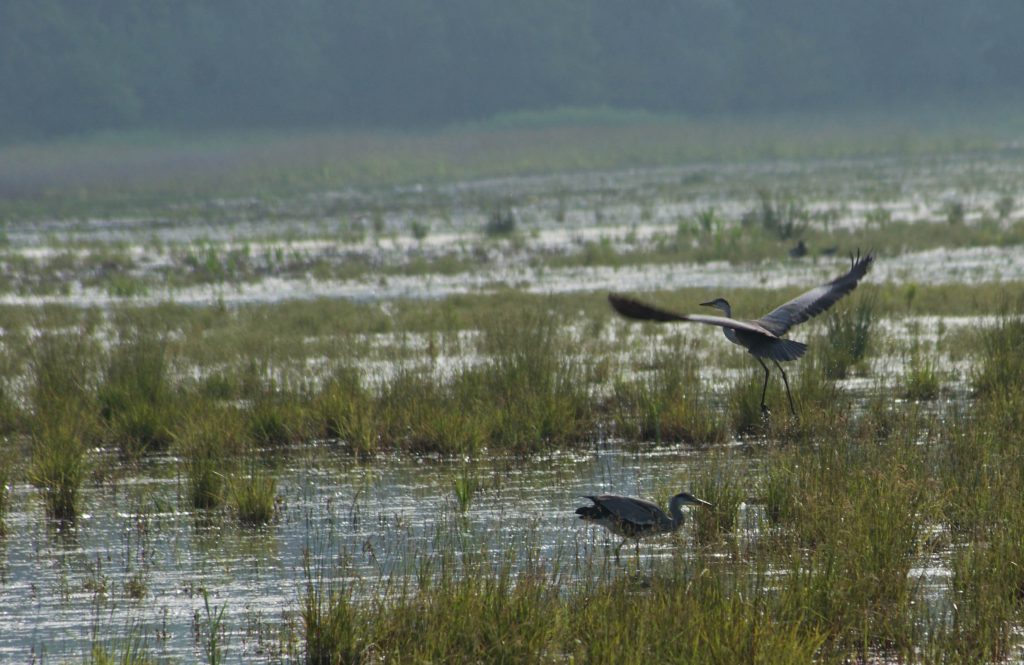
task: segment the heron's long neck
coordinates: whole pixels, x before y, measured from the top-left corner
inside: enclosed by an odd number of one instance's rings
[[[718,306],[724,313],[725,317],[732,318],[731,312],[731,308],[730,304],[726,301],[722,300]]]
[[[681,527],[685,519],[685,515],[681,507],[683,503],[682,499],[675,497],[671,500],[669,508],[672,520],[672,524],[671,527],[673,531]]]

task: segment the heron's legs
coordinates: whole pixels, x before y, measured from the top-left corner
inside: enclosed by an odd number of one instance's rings
[[[793,400],[790,392],[790,388],[788,382],[787,376],[784,370],[777,360],[772,359],[774,363],[779,370],[782,376],[786,390],[786,392],[790,407],[792,415],[796,416]]]
[[[754,356],[762,366],[765,372],[765,378],[763,386],[760,405],[762,413],[766,418],[769,411],[765,403],[766,391],[769,379],[769,369],[761,359],[760,357]]]

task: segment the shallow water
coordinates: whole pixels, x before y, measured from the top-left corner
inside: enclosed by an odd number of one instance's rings
[[[603,243],[616,252],[645,251],[676,237],[678,225],[693,225],[700,212],[714,209],[718,230],[735,227],[744,213],[759,206],[757,191],[768,191],[779,197],[797,196],[815,228],[861,229],[891,221],[911,222],[926,234],[933,223],[947,223],[946,207],[953,202],[964,204],[966,225],[992,213],[996,201],[1018,185],[1024,162],[995,154],[943,160],[843,160],[793,163],[725,164],[497,179],[386,191],[330,193],[270,204],[247,200],[210,202],[189,214],[115,219],[11,221],[5,225],[0,265],[7,279],[0,292],[0,303],[24,305],[52,303],[99,305],[172,301],[189,304],[271,302],[324,297],[375,300],[398,298],[437,298],[460,293],[487,293],[509,286],[545,293],[611,289],[781,287],[806,284],[831,276],[846,258],[780,260],[758,265],[732,265],[720,262],[617,267],[545,267],[547,258],[578,254]],[[1024,248],[988,246],[905,252],[876,263],[871,279],[879,282],[980,283],[1024,280]],[[242,278],[219,283],[207,277],[192,285],[188,267],[208,259],[230,263],[232,252],[245,265]],[[486,221],[497,205],[511,206],[521,234],[514,240],[484,237]],[[311,267],[317,264],[368,266],[353,280],[313,274]],[[144,286],[126,295],[102,280],[109,272]],[[431,262],[466,261],[454,275]],[[410,230],[414,223],[429,228],[428,236],[416,239]],[[43,271],[40,285],[25,279],[35,268]],[[394,270],[420,261],[413,275]],[[1019,200],[1007,219],[1018,219],[1023,212]],[[167,273],[177,275],[178,284],[169,287]]]
[[[656,498],[685,488],[708,456],[678,447],[634,452],[615,447],[552,455],[533,460],[489,459],[467,468],[480,485],[465,513],[460,511],[452,485],[463,467],[461,462],[396,458],[364,467],[326,446],[305,451],[277,475],[281,503],[278,521],[260,531],[241,528],[228,516],[198,514],[182,509],[181,483],[169,474],[174,460],[159,462],[144,474],[85,490],[86,513],[73,528],[61,532],[45,520],[37,493],[25,484],[12,487],[12,507],[6,522],[12,534],[4,542],[0,597],[0,662],[27,662],[43,654],[55,661],[87,655],[96,633],[101,643],[136,636],[155,654],[191,662],[203,656],[195,635],[207,625],[204,590],[213,613],[224,608],[228,661],[272,662],[284,647],[278,640],[282,625],[295,624],[307,581],[302,560],[308,550],[317,573],[338,581],[377,580],[414,571],[417,559],[442,542],[453,542],[456,549],[487,547],[497,555],[507,547],[536,548],[544,557],[564,559],[567,554],[609,556],[618,539],[580,522],[573,512],[583,494],[613,492]],[[669,556],[678,543],[670,537],[644,543],[642,558]],[[132,583],[146,586],[143,599],[128,597]]]

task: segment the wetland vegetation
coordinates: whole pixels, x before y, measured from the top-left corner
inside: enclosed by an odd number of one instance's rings
[[[128,187],[120,198],[101,188],[78,197],[72,188],[5,201],[0,267],[0,598],[4,607],[0,659],[58,662],[378,662],[382,661],[633,662],[988,662],[1020,658],[1024,617],[1024,464],[1020,434],[1024,429],[1023,160],[1014,148],[955,153],[944,143],[906,157],[730,162],[565,173],[560,161],[545,175],[517,177],[489,163],[468,182],[385,174],[341,193],[315,180],[271,191],[244,181],[229,182],[225,197],[253,187],[248,198],[217,199],[188,184]],[[799,417],[790,416],[780,384],[769,385],[770,420],[760,415],[761,368],[714,331],[632,324],[615,317],[605,300],[608,289],[632,291],[679,311],[724,294],[740,316],[754,316],[840,271],[855,248],[874,249],[878,262],[854,294],[795,333],[811,351],[789,371]],[[713,503],[675,535],[641,545],[641,556],[614,561],[616,540],[573,519],[579,494],[612,491],[666,501],[683,488]],[[269,181],[287,177],[296,162],[287,160]],[[789,257],[798,239],[811,250],[806,257]],[[633,167],[629,152],[606,167]]]

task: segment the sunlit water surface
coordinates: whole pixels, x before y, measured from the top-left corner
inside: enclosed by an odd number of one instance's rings
[[[497,557],[509,548],[536,551],[546,560],[569,565],[583,557],[611,558],[618,539],[579,521],[573,513],[585,494],[609,492],[663,498],[687,485],[708,454],[680,448],[630,450],[607,446],[583,453],[562,453],[529,460],[501,458],[474,462],[397,458],[362,466],[329,445],[305,449],[278,472],[279,514],[274,523],[262,529],[240,528],[228,514],[197,514],[184,509],[184,481],[170,476],[174,460],[161,461],[139,474],[84,491],[85,514],[73,528],[60,530],[45,520],[39,495],[26,484],[13,487],[8,536],[0,546],[0,662],[29,662],[44,655],[50,662],[87,655],[93,642],[115,647],[131,635],[155,655],[189,661],[200,659],[210,619],[223,609],[228,661],[277,661],[289,645],[282,643],[283,626],[300,626],[299,610],[310,574],[320,583],[349,583],[357,594],[372,593],[386,577],[414,574],[417,562],[439,547],[488,549]],[[641,561],[667,556],[693,538],[687,529],[680,538],[667,537],[643,543]],[[479,486],[464,511],[455,497],[454,479],[468,472]],[[745,510],[740,524],[753,521],[752,511]]]

